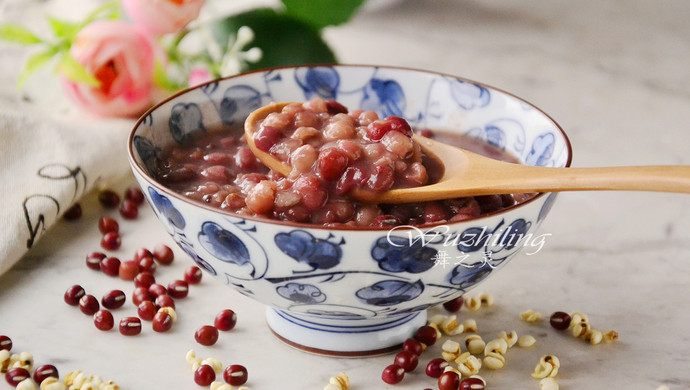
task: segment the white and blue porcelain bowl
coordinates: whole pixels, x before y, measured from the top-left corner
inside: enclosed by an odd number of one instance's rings
[[[197,265],[226,285],[267,305],[267,323],[274,333],[289,344],[313,352],[345,356],[354,356],[381,353],[395,348],[426,321],[426,309],[459,296],[495,272],[520,251],[538,251],[544,239],[535,232],[554,202],[555,194],[540,194],[521,204],[475,219],[420,228],[370,229],[338,228],[238,216],[188,199],[162,186],[152,174],[162,150],[183,142],[193,133],[217,131],[226,125],[242,123],[250,112],[273,101],[303,101],[317,96],[337,100],[351,109],[375,110],[382,117],[394,115],[406,118],[415,127],[452,131],[477,137],[518,157],[524,164],[560,167],[569,166],[572,151],[565,133],[548,115],[520,98],[480,83],[449,75],[419,70],[381,66],[335,65],[288,67],[259,71],[222,79],[181,92],[152,108],[136,124],[129,139],[129,158],[135,177],[165,229]]]

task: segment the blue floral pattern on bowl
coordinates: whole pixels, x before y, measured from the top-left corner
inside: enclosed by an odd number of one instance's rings
[[[424,322],[424,310],[461,294],[487,278],[522,250],[553,204],[555,194],[540,195],[519,206],[477,219],[421,228],[402,228],[392,231],[347,229],[288,223],[239,216],[208,208],[162,188],[150,175],[159,163],[161,151],[174,144],[185,143],[193,134],[213,131],[225,125],[241,123],[250,112],[272,101],[302,101],[317,96],[327,99],[336,99],[351,109],[375,110],[380,116],[396,115],[405,117],[414,127],[449,130],[479,138],[510,152],[527,164],[549,166],[567,166],[571,160],[568,140],[555,122],[538,109],[515,97],[483,84],[442,74],[399,68],[364,66],[306,66],[272,69],[214,81],[173,97],[150,111],[137,123],[130,140],[130,159],[135,175],[157,215],[174,240],[202,268],[236,290],[268,305],[267,319],[274,332],[296,344],[333,352],[379,350],[400,342],[400,327],[415,327]]]

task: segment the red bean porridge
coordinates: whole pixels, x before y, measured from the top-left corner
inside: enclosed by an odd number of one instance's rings
[[[186,144],[164,151],[161,163],[155,175],[163,185],[191,199],[242,215],[263,217],[272,219],[332,226],[381,227],[405,224],[419,225],[469,219],[507,207],[530,198],[530,194],[480,196],[411,204],[377,205],[357,202],[350,196],[353,190],[380,192],[393,188],[420,186],[433,182],[440,172],[440,167],[424,156],[419,147],[412,139],[412,129],[404,119],[397,117],[379,118],[375,111],[349,110],[339,103],[316,98],[303,103],[288,104],[281,112],[271,113],[264,119],[254,135],[254,142],[257,147],[291,166],[293,171],[286,177],[263,166],[247,146],[242,126],[227,127],[199,135]],[[494,158],[515,162],[515,158],[486,143],[466,136],[423,129],[420,134]]]

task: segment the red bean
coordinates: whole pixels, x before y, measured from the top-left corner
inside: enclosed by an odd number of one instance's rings
[[[123,280],[132,281],[138,275],[140,271],[140,267],[138,262],[134,260],[129,260],[127,261],[121,262],[118,272],[119,277]]]
[[[330,181],[338,179],[345,171],[349,162],[347,155],[343,152],[334,148],[330,148],[321,151],[318,156],[318,160],[317,165],[319,174],[322,179]]]
[[[237,151],[235,155],[235,165],[240,169],[244,171],[250,171],[255,169],[259,164],[256,157],[249,148],[245,147],[240,147]]]
[[[227,367],[223,372],[223,377],[224,381],[232,386],[240,386],[246,383],[248,379],[248,372],[246,368],[241,365],[234,364]]]
[[[125,192],[125,199],[133,202],[137,205],[141,205],[144,202],[145,198],[143,193],[140,188],[136,187],[129,187]]]
[[[165,295],[169,293],[168,292],[166,288],[160,284],[155,283],[150,286],[149,286],[148,290],[153,299],[154,299],[161,295]]]
[[[334,100],[326,100],[326,104],[328,112],[330,115],[334,115],[340,113],[346,113],[349,111],[348,110],[345,106],[338,102]]]
[[[438,386],[439,390],[458,390],[460,383],[460,378],[458,374],[452,371],[442,373],[438,380]]]
[[[379,119],[379,120],[374,121],[369,124],[366,129],[366,135],[369,140],[374,141],[379,141],[390,129],[388,122]]]
[[[100,252],[91,252],[93,253],[89,253],[86,257],[86,264],[88,268],[95,270],[101,270],[101,269],[100,265],[101,261],[107,257],[104,253]]]
[[[449,216],[448,210],[442,206],[439,202],[427,202],[424,208],[423,217],[424,223],[432,223],[447,220]]]
[[[367,139],[374,141],[379,141],[384,135],[390,131],[397,131],[409,137],[412,137],[412,130],[409,124],[402,118],[395,116],[390,116],[382,120],[377,120],[369,124],[366,129]]]
[[[402,346],[403,351],[409,351],[418,356],[420,356],[423,352],[424,348],[421,343],[417,340],[413,338],[409,338],[404,341],[404,342]]]
[[[154,316],[152,326],[153,330],[157,332],[165,332],[169,330],[172,326],[173,320],[169,314],[165,312],[157,312]]]
[[[463,296],[460,296],[455,298],[444,303],[443,302],[443,307],[448,311],[452,313],[460,310],[464,302],[464,300]]]
[[[415,338],[421,342],[429,346],[433,345],[436,341],[438,335],[436,329],[430,326],[426,325],[419,328],[415,334]]]
[[[376,165],[373,172],[370,176],[367,181],[367,185],[372,191],[377,192],[382,192],[387,190],[393,185],[394,179],[394,173],[393,168],[388,165]]]
[[[0,335],[0,350],[4,350],[11,351],[13,345],[12,341],[8,336],[4,335]]]
[[[89,294],[90,295],[84,295],[79,301],[79,308],[84,314],[91,315],[95,314],[99,310],[100,306],[98,300],[94,296]]]
[[[449,366],[449,362],[448,362],[442,358],[431,359],[427,365],[425,371],[427,376],[435,378],[439,378],[444,371],[445,367]]]
[[[200,344],[205,346],[209,346],[214,345],[217,341],[219,336],[218,331],[214,326],[204,325],[196,331],[194,336],[196,341]]]
[[[384,215],[380,215],[375,218],[374,219],[371,224],[371,227],[377,228],[382,227],[390,227],[400,225],[401,223],[400,219],[393,215],[385,214]]]
[[[129,336],[137,335],[141,333],[141,327],[142,329],[141,320],[137,317],[125,317],[120,320],[119,325],[119,329],[120,333],[124,335]]]
[[[194,380],[197,385],[202,386],[209,386],[216,379],[216,375],[214,369],[210,366],[206,364],[201,364],[195,371],[194,376]]]
[[[156,282],[155,277],[151,272],[147,272],[145,271],[137,274],[134,278],[134,283],[135,287],[142,287],[147,289]]]
[[[102,206],[108,208],[114,208],[120,203],[120,199],[118,195],[114,191],[106,189],[99,192],[98,199]]]
[[[405,370],[402,368],[394,364],[384,367],[381,377],[384,382],[390,384],[396,384],[401,382],[404,377]]]
[[[119,308],[123,306],[126,300],[126,296],[124,292],[120,290],[112,290],[104,295],[101,300],[101,304],[107,309],[115,309]]]
[[[63,218],[67,220],[76,220],[82,217],[82,208],[80,204],[79,203],[75,203],[68,209],[67,209],[63,215]]]
[[[130,200],[124,200],[121,204],[119,209],[120,215],[126,219],[136,219],[138,216],[138,205]]]
[[[79,285],[74,285],[67,289],[64,295],[64,299],[66,303],[72,306],[78,306],[81,298],[86,294],[84,288]]]
[[[171,248],[163,244],[159,244],[154,247],[153,256],[156,261],[162,264],[167,265],[172,263],[174,259],[174,254]]]
[[[235,312],[229,309],[225,309],[218,313],[215,318],[214,322],[214,326],[219,330],[224,331],[228,331],[233,329],[236,325],[237,321],[237,317]]]
[[[158,310],[157,306],[152,301],[148,300],[143,300],[145,301],[140,302],[137,308],[137,314],[142,320],[149,321],[153,320]]]
[[[564,312],[558,311],[552,314],[550,318],[550,325],[554,328],[558,330],[564,330],[569,328],[572,319],[570,315]]]
[[[109,232],[104,234],[102,238],[100,243],[101,247],[107,250],[117,250],[121,245],[121,238],[119,234],[114,232]]]
[[[413,371],[417,367],[418,363],[418,356],[412,352],[403,350],[397,354],[394,358],[394,364],[402,368],[407,372]]]
[[[49,364],[45,364],[38,367],[34,370],[33,377],[35,382],[40,385],[44,380],[50,377],[59,378],[59,374],[57,368],[53,365]]]
[[[169,283],[167,288],[168,294],[174,298],[179,299],[187,297],[189,291],[189,287],[188,283],[182,280],[176,280],[170,283]]]
[[[485,388],[485,384],[483,380],[479,378],[473,378],[472,377],[468,378],[462,379],[459,385],[459,390],[484,390]]]
[[[95,313],[93,318],[94,320],[94,324],[96,328],[103,331],[107,331],[111,330],[114,326],[114,318],[111,312],[107,310],[100,310]]]
[[[149,301],[153,302],[155,298],[150,292],[150,288],[140,287],[136,287],[132,295],[132,301],[135,305],[139,306],[143,301]]]
[[[408,122],[404,119],[400,117],[396,116],[390,116],[384,119],[389,123],[390,131],[396,131],[401,133],[409,137],[413,136],[412,135],[412,131],[411,127]]]
[[[201,282],[202,276],[203,275],[201,269],[197,266],[191,266],[185,271],[184,280],[189,284],[197,284]]]
[[[153,258],[153,255],[151,251],[145,248],[140,248],[136,250],[134,255],[133,260],[140,260],[145,257],[148,257]]]
[[[114,219],[108,216],[102,216],[98,222],[99,231],[103,234],[109,233],[110,232],[119,233],[119,226],[118,222]]]
[[[302,197],[302,203],[310,210],[316,210],[321,208],[327,200],[327,192],[321,187],[319,179],[313,175],[303,175],[296,179],[293,185],[293,190]]]
[[[281,131],[276,128],[272,126],[262,126],[254,135],[253,139],[256,147],[260,150],[265,152],[269,152],[270,148],[279,141],[282,136]]]
[[[100,266],[101,269],[106,275],[115,277],[119,275],[119,270],[121,262],[118,258],[114,257],[107,257],[101,261]]]
[[[231,177],[226,167],[222,165],[215,165],[204,168],[200,173],[200,175],[209,181],[222,184],[227,184],[231,182]]]
[[[157,269],[157,265],[153,258],[153,256],[146,256],[138,260],[139,263],[139,267],[141,272],[149,272],[153,274]]]
[[[15,387],[21,382],[26,379],[31,378],[29,371],[24,368],[19,367],[15,367],[8,370],[5,375],[6,380],[10,386]]]
[[[160,295],[156,298],[154,302],[156,306],[156,307],[160,308],[165,307],[169,307],[175,309],[175,302],[173,298],[169,295]]]
[[[361,168],[351,166],[346,169],[344,173],[337,182],[336,185],[335,191],[337,195],[342,195],[346,194],[358,186],[366,182],[367,178]]]

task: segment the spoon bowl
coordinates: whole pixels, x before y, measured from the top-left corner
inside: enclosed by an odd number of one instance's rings
[[[437,161],[443,172],[439,180],[432,184],[416,187],[393,189],[379,193],[361,190],[354,190],[350,193],[353,198],[366,203],[385,203],[389,204],[423,202],[472,196],[496,194],[569,191],[596,190],[627,190],[690,193],[690,166],[648,166],[581,168],[557,168],[534,166],[507,162],[494,159],[454,146],[442,143],[413,133],[413,141],[419,144],[423,153]],[[245,135],[250,149],[263,164],[287,177],[293,169],[270,154],[259,149],[254,142],[253,136],[262,120],[271,113],[280,111],[291,102],[270,103],[256,110],[249,115],[244,125]]]

